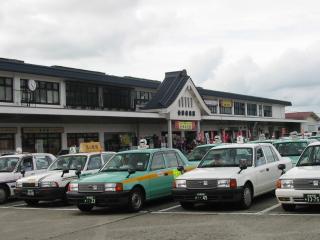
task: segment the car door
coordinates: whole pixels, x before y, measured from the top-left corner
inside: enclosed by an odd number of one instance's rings
[[[167,192],[170,196],[174,180],[177,176],[177,174],[180,175],[181,173],[177,170],[178,166],[185,166],[183,161],[178,154],[174,151],[166,151],[168,152],[164,152],[165,162],[166,160],[167,171],[168,175],[166,180],[167,188]]]
[[[267,163],[266,160],[264,153],[261,147],[257,147],[255,150],[255,159],[254,163],[255,179],[256,184],[255,189],[256,195],[260,194],[266,191],[266,189],[268,189],[270,178],[269,170],[270,170],[266,163]]]
[[[20,162],[18,169],[18,172],[22,172],[20,171],[23,170],[25,171],[25,177],[33,175],[35,175],[35,171],[34,160],[32,156],[24,156]]]
[[[168,174],[166,174],[166,166],[164,157],[162,152],[156,152],[158,153],[154,153],[152,157],[149,171],[152,177],[150,178],[149,183],[149,189],[150,197],[153,198],[164,196],[167,194]]]
[[[280,176],[281,175],[281,171],[278,169],[279,159],[277,159],[273,152],[270,146],[262,146],[266,158],[267,164],[266,162],[267,167],[269,170],[269,175],[268,186],[266,186],[270,191],[274,189],[275,189],[275,185],[277,180]]]

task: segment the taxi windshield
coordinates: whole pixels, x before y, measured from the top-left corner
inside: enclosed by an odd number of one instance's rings
[[[108,162],[102,169],[101,171],[105,172],[106,171],[128,171],[128,169],[133,169],[136,171],[145,171],[147,167],[150,155],[149,153],[121,153],[113,156]]]
[[[278,151],[281,155],[282,156],[300,156],[303,151],[308,145],[308,143],[306,142],[285,142],[283,143],[275,143],[274,145]]]
[[[0,172],[12,172],[15,168],[19,160],[19,158],[15,157],[1,157],[0,160]]]
[[[203,157],[213,146],[209,146],[205,147],[198,147],[196,148],[189,154],[188,159],[190,161],[198,161],[202,159]]]
[[[213,149],[208,152],[204,157],[200,163],[198,167],[201,168],[222,167],[238,167],[239,165],[240,160],[246,160],[247,162],[247,167],[252,166],[253,152],[251,148],[225,148],[223,149]]]
[[[296,166],[298,167],[301,166],[315,166],[320,165],[320,146],[312,146],[314,147],[309,147],[304,151],[299,160]]]
[[[87,157],[86,155],[64,155],[66,156],[62,156],[58,157],[56,161],[50,166],[48,170],[82,170],[84,167],[86,163]]]

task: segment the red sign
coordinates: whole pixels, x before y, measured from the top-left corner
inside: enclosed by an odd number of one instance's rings
[[[191,131],[189,130],[195,131],[196,129],[196,123],[193,121],[175,121],[175,129],[180,130],[187,130]]]

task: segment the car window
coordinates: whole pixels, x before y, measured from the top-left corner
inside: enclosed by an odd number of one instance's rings
[[[178,165],[178,160],[176,155],[175,152],[168,152],[164,153],[166,160],[166,164],[168,168],[174,167],[178,167],[179,163]]]
[[[262,147],[265,154],[265,157],[268,163],[275,162],[274,156],[269,146],[264,146]]]
[[[258,148],[256,151],[255,166],[257,167],[263,165],[267,164],[266,163],[266,160],[263,152],[261,148]]]
[[[278,154],[277,154],[275,149],[273,148],[275,147],[270,147],[271,150],[274,157],[275,161],[279,161],[279,159]]]
[[[50,157],[46,156],[34,156],[36,164],[36,167],[38,170],[43,169],[47,169],[50,165],[52,163],[52,159]]]
[[[102,156],[103,164],[107,163],[114,154],[115,153],[103,153]]]
[[[178,161],[178,165],[181,166],[185,166],[185,162],[183,161],[178,153],[175,153]]]
[[[165,161],[162,153],[155,153],[152,159],[151,166],[151,170],[155,170],[164,169],[166,168],[165,163]]]
[[[102,167],[102,163],[101,156],[99,155],[95,155],[91,156],[88,163],[87,170],[91,170],[100,169]]]
[[[303,153],[300,158],[299,161],[296,166],[319,166],[320,164],[320,146],[311,146],[313,147],[308,147]]]
[[[27,158],[23,158],[21,165],[23,169],[27,172],[28,171],[32,171],[34,170],[33,159],[32,157],[25,157]]]

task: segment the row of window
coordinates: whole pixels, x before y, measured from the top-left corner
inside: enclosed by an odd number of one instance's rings
[[[189,97],[181,97],[178,102],[179,109],[180,107],[183,108],[193,108],[193,98]]]
[[[272,117],[272,106],[252,104],[248,103],[247,106],[247,115],[250,116],[257,116],[259,112],[259,116],[270,117]],[[235,102],[233,103],[234,111],[234,115],[245,115],[245,103],[241,102]],[[219,107],[220,113],[221,114],[232,114],[232,106],[228,107],[220,105]],[[216,105],[211,105],[209,104],[207,105],[212,114],[217,114],[217,110],[218,106]],[[263,108],[263,113],[262,111]]]

